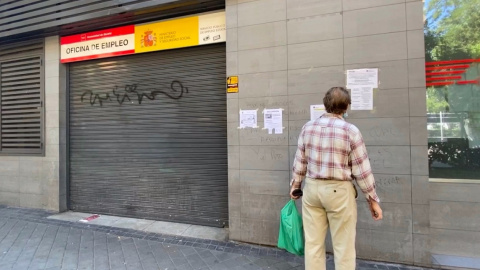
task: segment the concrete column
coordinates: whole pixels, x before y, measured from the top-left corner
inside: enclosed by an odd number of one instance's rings
[[[66,187],[66,78],[67,74],[65,65],[60,64],[60,45],[58,36],[45,38],[45,106],[46,110],[45,115],[46,151],[46,155],[43,162],[43,171],[44,169],[43,179],[45,182],[44,191],[47,201],[47,209],[58,211],[63,211],[67,209],[67,205],[66,196],[67,192]]]

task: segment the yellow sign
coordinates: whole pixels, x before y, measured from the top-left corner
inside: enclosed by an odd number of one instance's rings
[[[199,36],[198,29],[198,17],[192,17],[190,18],[186,18],[149,24],[143,25],[135,26],[135,52],[137,53],[185,47],[198,45],[198,40]]]
[[[226,31],[225,12],[218,12],[203,15],[150,23],[139,25],[135,25],[135,53],[139,53],[179,48],[215,43],[226,41]]]
[[[238,93],[239,89],[238,82],[239,82],[238,77],[239,76],[232,76],[227,78],[227,93]]]
[[[180,48],[226,42],[226,20],[224,11],[200,14],[199,15],[136,25],[131,25],[79,34],[61,38],[62,52],[61,62],[63,63],[79,61],[123,55]]]

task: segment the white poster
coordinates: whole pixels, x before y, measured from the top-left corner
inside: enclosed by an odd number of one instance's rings
[[[373,88],[371,87],[358,87],[356,88],[352,88],[351,93],[351,110],[373,110]]]
[[[257,110],[240,110],[240,128],[258,128],[257,123]]]
[[[282,109],[265,109],[264,112],[264,123],[265,129],[268,129],[268,133],[271,135],[274,129],[275,134],[283,134],[283,114]]]
[[[359,69],[347,70],[347,88],[352,89],[358,87],[365,87],[378,88],[378,71],[377,67],[372,69]]]
[[[310,105],[310,115],[311,121],[318,119],[320,117],[326,112],[325,109],[324,105]]]

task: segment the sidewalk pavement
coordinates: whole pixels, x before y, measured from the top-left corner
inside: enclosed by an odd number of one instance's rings
[[[152,233],[141,231],[73,222],[47,219],[52,213],[41,210],[15,208],[0,206],[0,270],[8,269],[19,270],[35,270],[39,269],[54,270],[60,269],[71,270],[84,269],[105,270],[109,269],[116,270],[126,269],[141,270],[159,269],[166,270],[203,269],[207,270],[274,269],[282,270],[297,269],[304,269],[303,258],[292,255],[284,251],[274,248],[231,242],[200,239],[188,237]],[[376,269],[391,270],[422,270],[423,268],[358,260],[358,270],[372,270]],[[333,257],[329,255],[328,260],[328,269],[334,270]]]

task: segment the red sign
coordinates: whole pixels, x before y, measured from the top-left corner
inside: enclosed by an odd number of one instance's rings
[[[474,84],[479,84],[480,82],[478,79],[474,80],[466,80],[464,76],[468,68],[470,68],[472,64],[480,62],[480,59],[464,59],[460,60],[441,61],[433,62],[427,62],[425,70],[426,70],[426,86],[443,86],[457,84],[457,85]]]
[[[135,53],[135,29],[134,25],[121,27],[97,31],[64,37],[61,38],[61,62],[64,63],[92,59],[114,56],[131,54]]]

